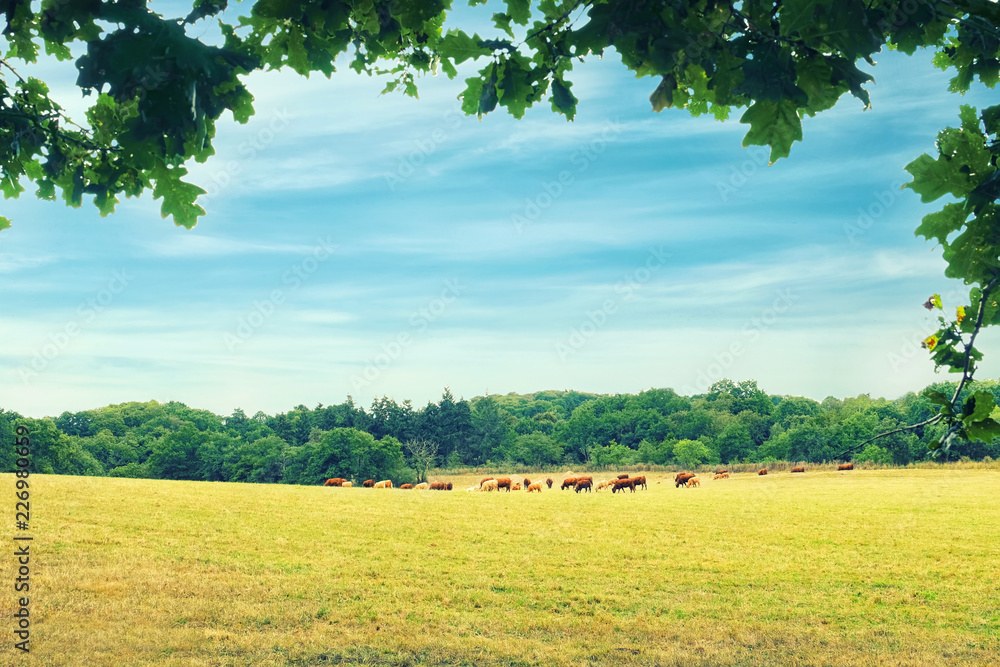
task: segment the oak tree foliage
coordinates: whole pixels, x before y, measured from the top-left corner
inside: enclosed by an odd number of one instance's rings
[[[419,77],[439,73],[457,79],[460,66],[477,70],[455,86],[463,112],[481,118],[502,108],[517,119],[542,100],[571,121],[578,110],[572,82],[573,68],[613,50],[634,76],[649,79],[651,109],[677,108],[723,120],[735,115],[748,127],[742,144],[768,146],[772,162],[789,155],[793,143],[803,139],[801,119],[829,109],[846,93],[867,109],[874,54],[887,47],[910,54],[923,47],[934,50],[934,65],[953,73],[949,89],[963,92],[976,82],[992,88],[1000,78],[1000,4],[987,0],[510,0],[495,4],[491,30],[484,36],[452,24],[450,0],[257,0],[228,12],[228,0],[195,0],[187,16],[163,17],[140,0],[0,0],[4,24],[0,51],[0,188],[6,198],[18,197],[32,183],[37,197],[79,207],[86,196],[105,215],[121,200],[149,190],[176,224],[191,228],[205,211],[196,201],[206,191],[185,179],[190,161],[205,162],[212,154],[217,121],[228,111],[239,124],[253,116],[253,96],[244,83],[252,71],[290,69],[301,75],[331,75],[342,54],[357,73],[386,76],[386,90],[417,96]],[[997,154],[1000,150],[1000,105],[980,110],[962,106],[959,126],[939,133],[936,156],[922,155],[907,166],[914,179],[907,185],[927,203],[945,197],[943,209],[926,217],[916,232],[942,245],[948,274],[972,286],[964,317],[945,321],[930,347],[935,364],[971,378],[980,355],[973,345],[980,327],[1000,323],[996,289],[1000,276]],[[74,64],[79,88],[94,99],[84,118],[69,119],[41,80],[20,73],[42,51]],[[950,430],[938,445],[946,450],[953,437],[998,435],[1000,425],[988,418],[993,406],[983,395],[958,404],[958,393],[932,396]],[[200,42],[204,21],[216,21],[224,38],[221,46]],[[0,230],[11,224],[0,216]]]

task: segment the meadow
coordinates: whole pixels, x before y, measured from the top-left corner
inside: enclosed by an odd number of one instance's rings
[[[693,489],[675,489],[669,473],[648,473],[649,490],[619,494],[546,490],[540,494],[464,492],[483,475],[433,476],[456,485],[452,492],[162,481],[38,475],[32,477],[31,653],[26,657],[13,649],[12,615],[17,595],[8,584],[0,598],[0,613],[7,621],[0,663],[52,665],[536,665],[995,665],[1000,651],[1000,535],[1000,470],[938,469],[742,474]],[[0,560],[5,580],[13,580],[14,559],[11,548]],[[14,492],[13,475],[0,475],[0,484]]]

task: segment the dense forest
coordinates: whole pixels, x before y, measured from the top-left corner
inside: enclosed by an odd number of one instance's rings
[[[702,464],[781,461],[814,462],[846,460],[904,464],[928,458],[927,444],[939,434],[937,425],[887,436],[863,447],[857,446],[874,435],[923,421],[934,414],[930,400],[912,392],[896,400],[828,397],[821,402],[801,397],[768,395],[753,381],[720,380],[707,393],[686,398],[669,389],[651,389],[635,395],[602,395],[568,391],[545,391],[524,395],[491,395],[458,401],[447,388],[439,401],[420,409],[382,397],[365,410],[350,399],[334,406],[296,407],[287,413],[246,415],[240,408],[225,417],[176,402],[132,402],[36,420],[0,409],[0,438],[13,444],[13,428],[21,423],[31,431],[33,472],[40,473],[214,481],[317,484],[333,476],[357,480],[391,478],[396,484],[423,480],[429,468],[587,465],[593,468],[656,465],[691,467]],[[951,447],[949,457],[977,459],[1000,456],[1000,443],[966,442]],[[15,463],[14,447],[0,448],[0,470],[13,471]],[[992,392],[1000,403],[1000,384],[988,380],[975,386]],[[930,387],[951,395],[955,383],[938,383]]]

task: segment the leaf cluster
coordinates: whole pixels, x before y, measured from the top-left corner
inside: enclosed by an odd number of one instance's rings
[[[847,91],[868,107],[870,74],[858,68],[884,46],[911,53],[922,46],[937,48],[936,65],[957,71],[951,88],[965,91],[975,78],[991,86],[998,80],[997,4],[980,0],[764,0],[671,2],[608,0],[506,0],[492,20],[497,34],[484,36],[445,25],[452,11],[450,0],[255,0],[247,16],[231,21],[227,0],[196,0],[187,16],[170,18],[151,11],[144,3],[106,3],[95,0],[44,0],[39,6],[11,0],[0,5],[6,22],[0,67],[16,75],[12,60],[34,62],[41,48],[61,59],[70,60],[74,43],[86,49],[75,61],[80,89],[99,93],[82,127],[73,124],[50,97],[44,83],[33,79],[0,80],[0,185],[8,199],[24,192],[23,180],[35,182],[40,199],[60,198],[75,207],[89,194],[102,214],[113,212],[120,196],[133,197],[147,190],[163,200],[161,213],[190,228],[205,211],[196,202],[204,190],[184,180],[188,160],[205,161],[212,155],[216,122],[227,109],[239,123],[253,115],[252,96],[242,81],[253,70],[289,68],[305,77],[316,71],[330,77],[340,54],[351,54],[350,67],[360,73],[389,76],[384,92],[399,90],[416,97],[418,77],[441,72],[454,79],[465,62],[486,60],[459,95],[464,112],[482,117],[502,107],[518,119],[547,95],[553,110],[573,120],[579,104],[569,77],[575,64],[613,49],[637,77],[654,77],[650,101],[654,111],[675,107],[725,120],[733,109],[743,109],[739,120],[749,126],[743,145],[769,145],[772,161],[789,154],[792,143],[802,139],[802,117],[830,108]],[[209,46],[188,32],[192,24],[216,18],[225,40],[222,46]],[[989,197],[999,187],[996,180],[982,182],[976,197]]]

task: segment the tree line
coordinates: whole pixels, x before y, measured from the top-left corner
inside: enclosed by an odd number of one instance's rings
[[[935,413],[931,399],[912,392],[896,400],[829,397],[820,402],[805,397],[768,395],[752,379],[737,383],[727,379],[715,383],[707,393],[688,397],[667,389],[652,389],[635,394],[600,395],[573,391],[547,391],[456,399],[446,387],[440,400],[417,410],[408,399],[401,404],[387,397],[375,399],[368,409],[355,405],[351,397],[339,405],[298,406],[286,413],[246,415],[239,407],[226,417],[177,402],[130,402],[38,420],[0,409],[0,438],[12,446],[0,448],[0,470],[14,471],[13,430],[20,423],[31,430],[34,473],[188,480],[318,485],[329,477],[392,479],[396,484],[424,481],[430,468],[527,466],[537,468],[564,466],[616,467],[654,465],[690,468],[702,464],[781,461],[814,462],[849,460],[901,465],[930,458],[928,446],[945,427],[937,424],[893,434],[860,447],[871,437],[926,420]],[[954,445],[946,454],[947,458],[1000,458],[1000,443],[971,440]],[[1000,398],[1000,384],[988,380],[975,386]],[[924,391],[954,392],[956,383],[935,383]]]

